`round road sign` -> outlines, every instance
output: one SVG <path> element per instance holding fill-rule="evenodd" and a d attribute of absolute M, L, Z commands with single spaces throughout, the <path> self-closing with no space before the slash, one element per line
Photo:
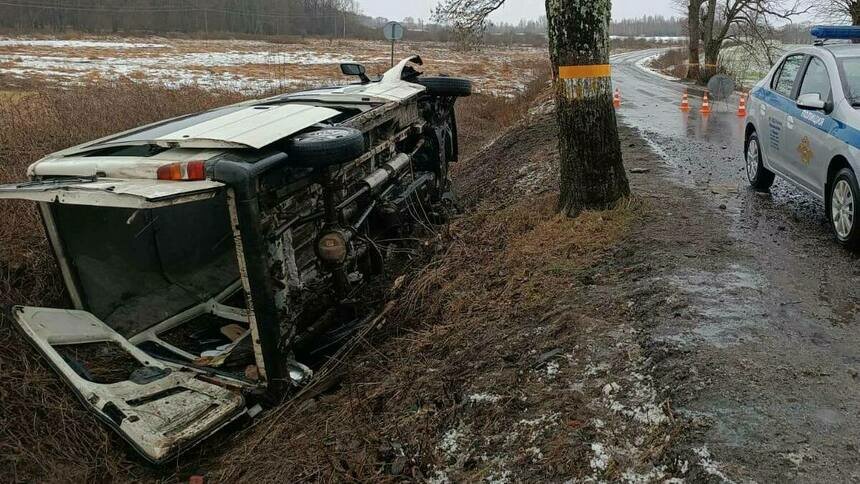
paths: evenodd
<path fill-rule="evenodd" d="M 400 23 L 392 21 L 387 23 L 384 27 L 383 30 L 385 38 L 390 41 L 394 41 L 401 40 L 403 37 L 405 29 Z"/>
<path fill-rule="evenodd" d="M 723 74 L 718 74 L 713 76 L 708 83 L 708 88 L 713 99 L 718 101 L 726 99 L 733 93 L 735 86 L 734 80 L 728 76 Z"/>

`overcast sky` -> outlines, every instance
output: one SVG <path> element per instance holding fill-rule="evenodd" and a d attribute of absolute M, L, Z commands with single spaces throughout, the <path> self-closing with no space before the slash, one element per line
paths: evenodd
<path fill-rule="evenodd" d="M 419 18 L 428 18 L 431 10 L 439 0 L 359 0 L 364 13 L 376 17 L 384 17 L 394 20 L 400 20 L 408 16 Z M 647 14 L 670 16 L 680 16 L 672 4 L 672 0 L 613 0 L 613 19 L 619 19 L 637 17 Z M 514 23 L 522 19 L 530 19 L 539 17 L 545 13 L 545 0 L 507 0 L 504 6 L 492 16 L 493 20 Z"/>

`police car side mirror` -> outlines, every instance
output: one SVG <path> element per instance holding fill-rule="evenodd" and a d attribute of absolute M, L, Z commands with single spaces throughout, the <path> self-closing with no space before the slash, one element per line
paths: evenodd
<path fill-rule="evenodd" d="M 825 110 L 827 103 L 821 99 L 820 94 L 816 93 L 811 93 L 799 96 L 796 103 L 798 108 L 808 110 Z"/>

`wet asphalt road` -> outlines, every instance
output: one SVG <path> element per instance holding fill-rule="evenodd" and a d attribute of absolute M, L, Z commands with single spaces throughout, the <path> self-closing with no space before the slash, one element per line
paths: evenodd
<path fill-rule="evenodd" d="M 860 261 L 835 243 L 820 204 L 779 180 L 767 196 L 747 190 L 742 152 L 744 119 L 736 116 L 737 97 L 715 105 L 715 113 L 704 119 L 698 112 L 701 100 L 691 95 L 692 112 L 684 114 L 678 109 L 685 86 L 643 70 L 635 64 L 657 51 L 645 51 L 613 56 L 613 80 L 623 93 L 620 121 L 638 129 L 671 168 L 668 183 L 677 183 L 692 190 L 723 229 L 731 257 L 707 256 L 720 251 L 703 245 L 701 257 L 692 253 L 690 267 L 662 277 L 685 302 L 684 318 L 662 320 L 652 331 L 653 338 L 685 355 L 675 365 L 696 374 L 696 394 L 684 400 L 678 413 L 708 422 L 698 439 L 699 449 L 707 448 L 715 480 L 771 482 L 860 482 L 860 290 Z"/>

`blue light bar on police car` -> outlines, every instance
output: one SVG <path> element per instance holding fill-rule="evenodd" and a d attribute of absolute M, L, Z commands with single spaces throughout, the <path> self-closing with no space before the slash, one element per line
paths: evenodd
<path fill-rule="evenodd" d="M 860 27 L 856 26 L 816 26 L 811 29 L 811 35 L 817 39 L 826 40 L 849 40 L 860 39 Z"/>

